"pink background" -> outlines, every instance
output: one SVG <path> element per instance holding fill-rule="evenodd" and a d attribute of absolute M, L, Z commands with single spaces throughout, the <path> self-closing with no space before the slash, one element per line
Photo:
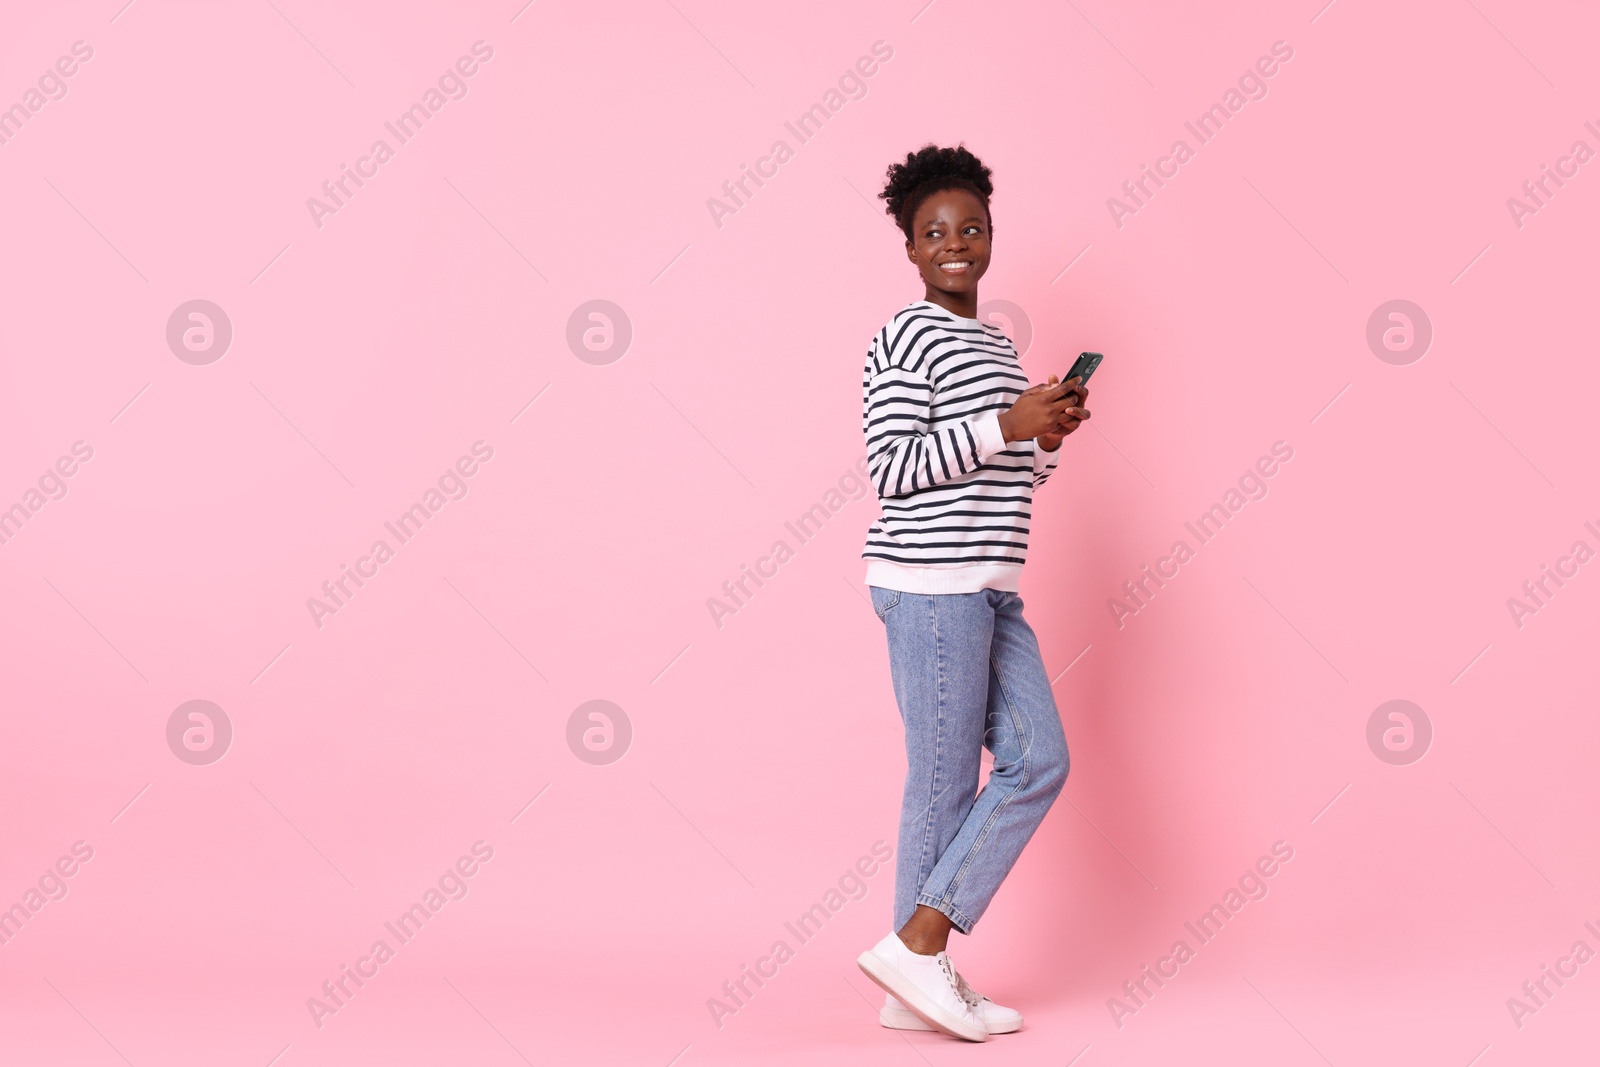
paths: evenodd
<path fill-rule="evenodd" d="M 1593 653 L 1600 568 L 1591 562 L 1519 629 L 1505 603 L 1600 521 L 1594 453 L 1593 268 L 1600 176 L 1591 162 L 1519 229 L 1505 203 L 1600 121 L 1594 14 L 1579 3 L 1073 5 L 633 3 L 97 2 L 7 5 L 0 17 L 0 105 L 16 101 L 79 39 L 95 53 L 0 151 L 5 224 L 0 359 L 0 506 L 10 507 L 79 439 L 94 454 L 0 551 L 5 660 L 0 905 L 19 900 L 77 840 L 95 853 L 0 951 L 0 1062 L 11 1064 L 1021 1063 L 1544 1064 L 1592 1058 L 1600 963 L 1590 962 L 1519 1029 L 1505 1002 L 1600 922 Z M 869 336 L 921 289 L 876 198 L 886 164 L 926 141 L 964 142 L 995 169 L 996 256 L 982 295 L 1024 308 L 1033 335 L 1023 365 L 1039 381 L 1086 348 L 1105 352 L 1088 425 L 1038 496 L 1023 594 L 1063 711 L 1073 762 L 1067 789 L 956 962 L 981 990 L 1026 1012 L 1028 1029 L 981 1046 L 881 1029 L 855 956 L 887 931 L 893 871 L 882 871 L 719 1029 L 706 1005 L 895 825 L 903 757 L 883 638 L 860 581 L 872 500 L 850 500 L 803 546 L 782 525 L 821 501 L 862 454 L 860 372 Z M 1295 457 L 1122 629 L 1105 604 L 1280 439 Z M 305 1004 L 479 839 L 494 859 L 320 1029 Z M 305 604 L 480 439 L 494 458 L 320 630 Z M 1280 39 L 1294 59 L 1120 229 L 1105 204 Z M 1137 1014 L 1115 1022 L 1107 1003 L 1280 839 L 1295 858 Z M 320 229 L 305 205 L 479 39 L 494 57 Z M 1419 704 L 1435 731 L 1424 759 L 1392 766 L 1367 747 L 1367 718 L 1391 698 Z M 167 318 L 193 298 L 223 307 L 234 337 L 220 361 L 191 366 L 166 345 Z M 196 698 L 221 706 L 235 733 L 223 759 L 196 767 L 167 747 L 168 716 Z M 1368 316 L 1394 298 L 1424 308 L 1435 337 L 1421 360 L 1394 366 L 1367 347 Z M 624 759 L 591 766 L 567 746 L 568 717 L 595 698 L 623 708 L 634 732 Z M 567 347 L 568 317 L 595 298 L 624 308 L 634 336 L 622 359 L 597 366 Z M 807 145 L 784 130 L 880 40 L 894 53 Z M 782 537 L 796 555 L 719 629 L 706 602 Z M 796 154 L 719 228 L 705 202 L 782 137 Z"/>

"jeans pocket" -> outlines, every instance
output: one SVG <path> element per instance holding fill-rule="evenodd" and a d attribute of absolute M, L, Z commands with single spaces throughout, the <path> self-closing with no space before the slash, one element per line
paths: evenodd
<path fill-rule="evenodd" d="M 898 604 L 902 595 L 901 591 L 888 589 L 880 587 L 869 587 L 874 611 L 881 621 L 886 621 L 885 617 L 888 611 Z"/>

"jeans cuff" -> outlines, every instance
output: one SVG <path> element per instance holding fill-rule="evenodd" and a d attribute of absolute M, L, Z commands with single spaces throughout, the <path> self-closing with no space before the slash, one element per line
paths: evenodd
<path fill-rule="evenodd" d="M 950 902 L 932 897 L 919 895 L 915 904 L 926 906 L 938 911 L 950 919 L 955 928 L 963 934 L 970 934 L 974 921 L 966 916 Z"/>

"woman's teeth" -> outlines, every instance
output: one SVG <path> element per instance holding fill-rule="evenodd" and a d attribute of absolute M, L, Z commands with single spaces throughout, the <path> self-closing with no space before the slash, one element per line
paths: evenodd
<path fill-rule="evenodd" d="M 959 261 L 940 264 L 939 268 L 946 273 L 960 273 L 966 271 L 971 265 L 970 261 Z"/>

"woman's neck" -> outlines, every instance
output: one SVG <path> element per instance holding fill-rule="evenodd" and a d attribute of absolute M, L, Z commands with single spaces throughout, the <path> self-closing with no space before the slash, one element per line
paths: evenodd
<path fill-rule="evenodd" d="M 925 300 L 943 308 L 960 317 L 973 319 L 977 318 L 977 295 L 975 290 L 968 293 L 953 294 L 928 286 L 926 290 Z"/>

